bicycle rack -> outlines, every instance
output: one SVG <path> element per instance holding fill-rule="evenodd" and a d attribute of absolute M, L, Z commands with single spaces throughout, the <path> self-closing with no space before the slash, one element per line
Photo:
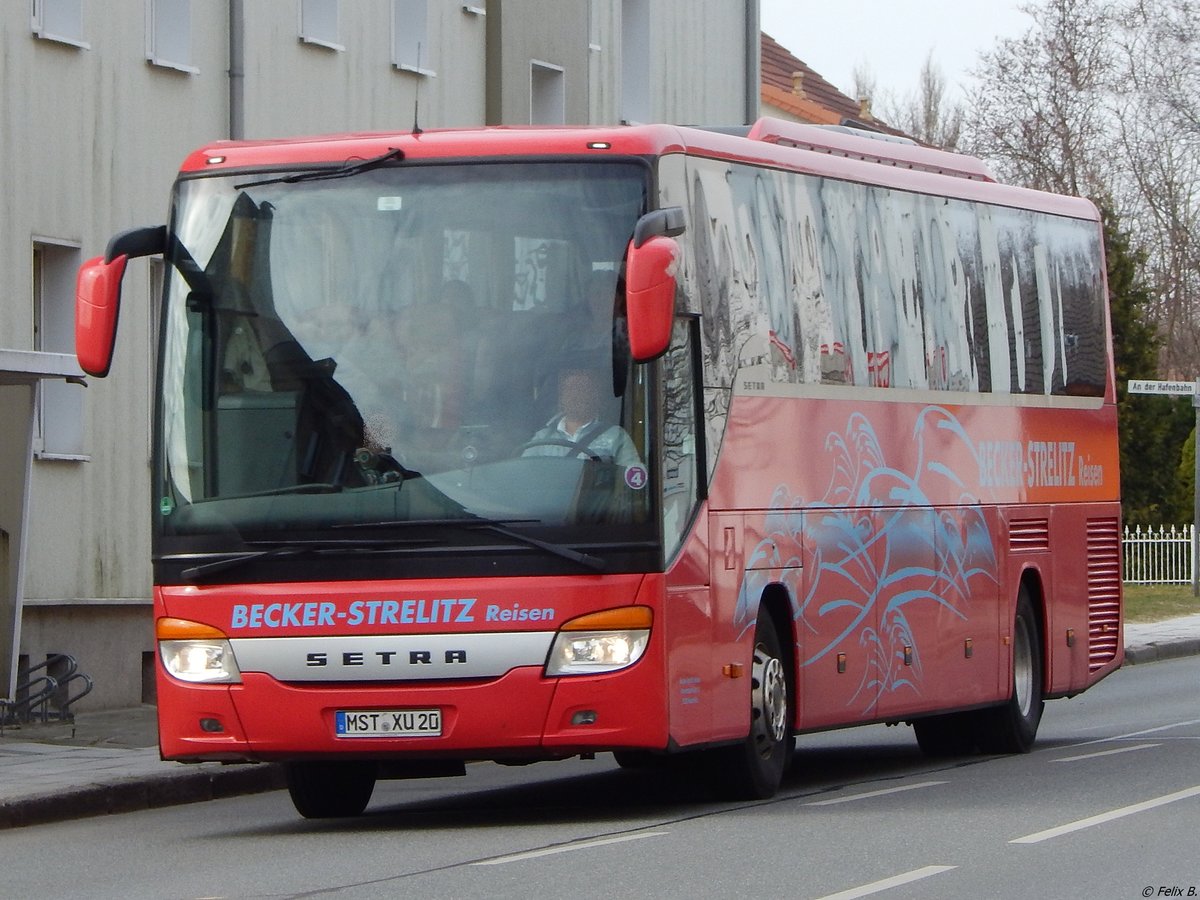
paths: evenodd
<path fill-rule="evenodd" d="M 72 704 L 92 691 L 94 684 L 93 679 L 85 673 L 74 671 L 66 678 L 59 681 L 59 687 L 66 693 L 59 708 L 60 718 L 67 721 L 73 721 L 74 715 L 70 708 Z M 83 685 L 82 689 L 72 696 L 67 688 L 73 681 L 80 681 Z"/>
<path fill-rule="evenodd" d="M 94 688 L 94 681 L 87 675 L 78 671 L 78 663 L 70 654 L 51 654 L 42 663 L 28 668 L 17 686 L 14 701 L 0 701 L 0 725 L 26 724 L 38 721 L 45 723 L 51 720 L 73 721 L 71 705 L 89 693 Z M 73 682 L 81 684 L 82 688 L 72 695 L 70 686 Z"/>

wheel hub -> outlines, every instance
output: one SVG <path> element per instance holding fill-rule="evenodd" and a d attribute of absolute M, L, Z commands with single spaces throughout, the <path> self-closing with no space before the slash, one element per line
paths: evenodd
<path fill-rule="evenodd" d="M 1014 689 L 1018 708 L 1022 716 L 1028 717 L 1033 703 L 1034 681 L 1031 639 L 1028 624 L 1022 619 L 1018 618 L 1014 638 L 1013 658 L 1014 676 Z"/>
<path fill-rule="evenodd" d="M 787 734 L 787 686 L 783 666 L 779 659 L 772 657 L 761 646 L 755 649 L 752 676 L 753 680 L 752 699 L 752 735 L 756 749 L 764 756 L 768 756 Z"/>

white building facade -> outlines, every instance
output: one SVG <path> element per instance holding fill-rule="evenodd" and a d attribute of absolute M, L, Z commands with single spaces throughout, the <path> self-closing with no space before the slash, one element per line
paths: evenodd
<path fill-rule="evenodd" d="M 759 29 L 757 0 L 151 0 L 9 0 L 0 14 L 0 351 L 73 354 L 74 276 L 82 259 L 102 253 L 109 237 L 127 227 L 162 223 L 175 170 L 189 151 L 218 137 L 269 138 L 317 133 L 512 124 L 607 124 L 634 120 L 733 125 L 754 121 L 759 103 Z M 32 463 L 22 484 L 0 472 L 0 509 L 25 509 L 18 527 L 0 520 L 0 608 L 14 611 L 0 621 L 0 641 L 21 673 L 56 653 L 71 654 L 96 683 L 87 708 L 128 706 L 153 700 L 150 547 L 150 424 L 160 269 L 154 260 L 133 262 L 127 272 L 115 363 L 107 380 L 88 379 L 86 388 L 58 378 L 41 382 L 33 413 Z M 14 446 L 26 423 L 4 422 L 0 440 Z"/>

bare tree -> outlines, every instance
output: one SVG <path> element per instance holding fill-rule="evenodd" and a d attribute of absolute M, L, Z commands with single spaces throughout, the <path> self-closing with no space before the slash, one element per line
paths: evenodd
<path fill-rule="evenodd" d="M 1075 194 L 1102 194 L 1108 183 L 1106 144 L 1110 143 L 1111 115 L 1105 99 L 1116 82 L 1116 65 L 1110 53 L 1115 11 L 1113 0 L 1046 0 L 1043 4 L 1022 6 L 1036 24 L 1020 38 L 999 40 L 993 50 L 984 53 L 974 73 L 975 87 L 969 92 L 965 144 L 967 150 L 988 159 L 1006 180 L 1039 188 Z"/>
<path fill-rule="evenodd" d="M 974 71 L 975 85 L 968 95 L 963 148 L 988 160 L 1003 180 L 1028 186 L 1088 196 L 1112 207 L 1126 225 L 1139 255 L 1146 260 L 1146 279 L 1154 298 L 1150 312 L 1164 340 L 1160 366 L 1164 374 L 1191 379 L 1200 374 L 1195 361 L 1200 355 L 1200 29 L 1197 0 L 1041 0 L 1023 7 L 1035 23 L 1021 38 L 999 40 Z"/>
<path fill-rule="evenodd" d="M 962 136 L 965 112 L 963 104 L 948 97 L 946 79 L 940 67 L 936 64 L 930 50 L 921 69 L 916 93 L 907 95 L 902 101 L 885 108 L 884 116 L 889 123 L 922 143 L 948 150 L 958 149 Z"/>
<path fill-rule="evenodd" d="M 867 110 L 878 107 L 881 102 L 886 102 L 886 92 L 882 92 L 879 87 L 877 77 L 867 64 L 861 63 L 855 65 L 852 71 L 852 84 L 849 96 L 858 101 L 861 107 L 865 102 Z"/>
<path fill-rule="evenodd" d="M 1119 139 L 1128 178 L 1120 185 L 1125 205 L 1137 210 L 1142 239 L 1148 243 L 1148 265 L 1157 296 L 1155 308 L 1161 329 L 1168 338 L 1163 347 L 1162 369 L 1173 377 L 1192 379 L 1200 374 L 1196 361 L 1200 356 L 1200 28 L 1196 23 L 1197 5 L 1189 0 L 1133 0 L 1124 8 L 1120 45 L 1128 91 L 1118 97 Z"/>

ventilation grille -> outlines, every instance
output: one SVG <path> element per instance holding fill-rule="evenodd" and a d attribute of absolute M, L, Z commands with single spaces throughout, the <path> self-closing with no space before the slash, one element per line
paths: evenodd
<path fill-rule="evenodd" d="M 1041 551 L 1049 551 L 1049 527 L 1047 518 L 1039 519 L 1023 519 L 1009 521 L 1009 534 L 1010 550 L 1018 552 Z"/>
<path fill-rule="evenodd" d="M 1120 530 L 1117 518 L 1088 519 L 1087 526 L 1088 613 L 1089 621 L 1089 671 L 1095 672 L 1113 660 L 1117 656 L 1120 633 L 1121 576 Z"/>

